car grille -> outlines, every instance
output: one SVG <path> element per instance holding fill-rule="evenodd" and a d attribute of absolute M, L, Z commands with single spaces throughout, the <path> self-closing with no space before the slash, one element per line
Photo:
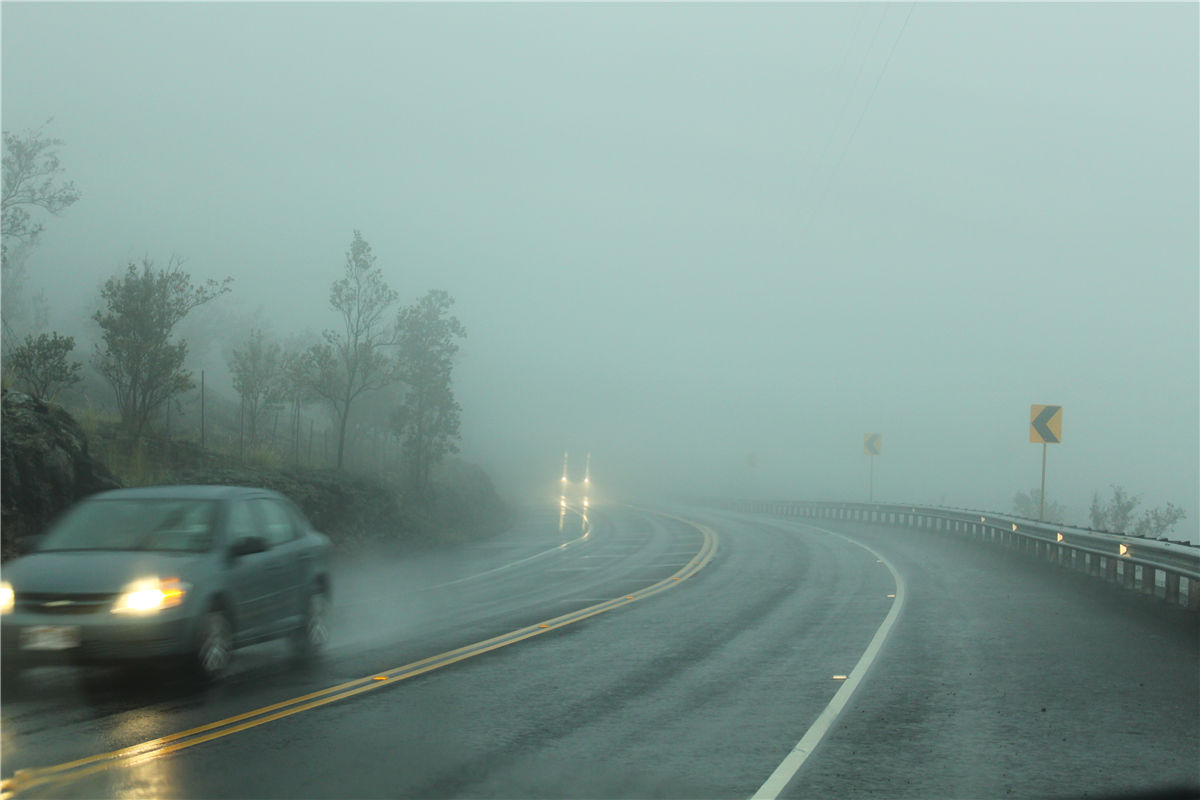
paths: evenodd
<path fill-rule="evenodd" d="M 15 607 L 21 611 L 40 614 L 67 614 L 71 615 L 88 614 L 103 611 L 111 607 L 117 596 L 116 594 L 84 594 L 18 593 L 15 599 Z"/>

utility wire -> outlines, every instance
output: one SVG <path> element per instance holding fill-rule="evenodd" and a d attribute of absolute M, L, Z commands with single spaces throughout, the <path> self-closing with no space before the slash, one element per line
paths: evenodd
<path fill-rule="evenodd" d="M 844 100 L 826 139 L 823 147 L 812 169 L 808 182 L 815 182 L 827 156 L 836 134 L 841 126 L 849 105 L 865 69 L 868 58 L 874 47 L 886 15 L 886 8 L 880 17 L 867 47 L 861 59 L 857 73 L 845 95 Z M 838 72 L 845 62 L 845 58 L 839 65 Z"/>
<path fill-rule="evenodd" d="M 806 235 L 816 218 L 831 188 L 835 178 L 852 144 L 883 78 L 906 28 L 916 4 L 915 0 L 910 6 L 899 32 L 890 49 L 887 57 L 865 102 L 861 112 L 833 169 L 830 173 L 827 181 L 802 230 L 802 235 Z"/>

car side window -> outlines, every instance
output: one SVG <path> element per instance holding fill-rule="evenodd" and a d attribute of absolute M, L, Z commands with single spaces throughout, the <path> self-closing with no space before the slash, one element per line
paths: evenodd
<path fill-rule="evenodd" d="M 263 498 L 252 501 L 258 514 L 260 525 L 260 533 L 270 546 L 276 546 L 290 541 L 296 537 L 296 531 L 290 515 L 282 504 L 269 498 Z"/>
<path fill-rule="evenodd" d="M 243 500 L 236 500 L 230 503 L 227 525 L 230 544 L 246 537 L 260 535 L 248 502 Z"/>
<path fill-rule="evenodd" d="M 289 501 L 283 504 L 291 519 L 298 536 L 302 536 L 311 527 L 307 519 L 304 515 L 294 503 Z"/>

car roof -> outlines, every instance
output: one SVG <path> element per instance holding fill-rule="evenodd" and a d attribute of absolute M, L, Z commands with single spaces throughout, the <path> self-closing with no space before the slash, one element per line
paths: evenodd
<path fill-rule="evenodd" d="M 279 496 L 276 492 L 267 489 L 250 487 L 211 485 L 168 485 L 131 488 L 107 491 L 91 495 L 88 500 L 148 499 L 196 499 L 223 500 L 241 497 L 270 495 Z"/>

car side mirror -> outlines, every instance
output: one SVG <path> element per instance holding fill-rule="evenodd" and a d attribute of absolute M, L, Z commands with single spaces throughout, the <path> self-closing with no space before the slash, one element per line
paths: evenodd
<path fill-rule="evenodd" d="M 266 541 L 262 536 L 247 536 L 239 539 L 233 543 L 230 551 L 232 556 L 236 557 L 256 553 L 262 552 L 268 549 Z"/>

